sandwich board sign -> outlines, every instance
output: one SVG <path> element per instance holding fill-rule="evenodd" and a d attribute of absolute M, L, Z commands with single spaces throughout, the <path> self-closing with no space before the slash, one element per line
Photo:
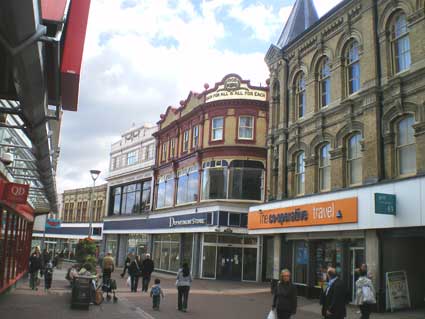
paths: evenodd
<path fill-rule="evenodd" d="M 410 308 L 411 304 L 408 286 L 407 276 L 406 271 L 396 271 L 392 272 L 387 272 L 385 276 L 386 278 L 387 302 L 387 309 L 390 309 L 392 311 L 402 309 Z"/>

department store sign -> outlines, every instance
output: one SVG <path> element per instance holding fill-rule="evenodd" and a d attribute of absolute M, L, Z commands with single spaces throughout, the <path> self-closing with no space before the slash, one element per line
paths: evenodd
<path fill-rule="evenodd" d="M 207 223 L 207 219 L 205 218 L 194 218 L 170 217 L 169 220 L 169 226 L 170 228 L 179 227 L 189 226 L 198 225 L 206 225 Z"/>
<path fill-rule="evenodd" d="M 262 90 L 250 87 L 247 83 L 243 83 L 238 77 L 234 76 L 230 76 L 225 79 L 222 83 L 218 85 L 217 89 L 212 92 L 208 93 L 205 98 L 205 103 L 207 103 L 222 100 L 241 99 L 245 99 L 261 101 L 266 101 L 267 99 L 266 89 Z"/>
<path fill-rule="evenodd" d="M 283 228 L 292 227 L 301 227 L 350 223 L 358 223 L 358 208 L 357 197 L 349 198 L 290 207 L 285 207 L 267 210 L 262 210 L 250 212 L 248 216 L 248 230 L 263 229 Z"/>

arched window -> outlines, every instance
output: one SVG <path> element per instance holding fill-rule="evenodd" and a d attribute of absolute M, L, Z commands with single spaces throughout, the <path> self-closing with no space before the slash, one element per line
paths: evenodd
<path fill-rule="evenodd" d="M 321 108 L 327 106 L 330 102 L 331 98 L 331 94 L 330 90 L 331 90 L 330 68 L 329 60 L 327 57 L 322 59 L 320 64 L 319 67 L 319 76 L 318 80 L 319 90 L 319 100 L 320 98 L 319 104 Z"/>
<path fill-rule="evenodd" d="M 300 195 L 304 194 L 305 190 L 305 154 L 306 153 L 302 152 L 297 155 L 296 160 L 295 180 L 295 184 L 296 194 Z"/>
<path fill-rule="evenodd" d="M 408 116 L 398 122 L 397 129 L 397 144 L 396 148 L 397 158 L 398 174 L 401 175 L 412 174 L 416 172 L 416 149 L 414 133 L 413 125 L 414 123 L 414 116 Z"/>
<path fill-rule="evenodd" d="M 295 80 L 295 109 L 296 117 L 297 119 L 302 118 L 304 117 L 306 108 L 306 88 L 305 77 L 303 72 L 300 72 L 297 76 Z"/>
<path fill-rule="evenodd" d="M 410 47 L 409 32 L 406 17 L 403 13 L 398 13 L 393 19 L 391 26 L 391 39 L 392 55 L 393 65 L 395 73 L 398 73 L 405 70 L 409 68 L 411 64 Z"/>
<path fill-rule="evenodd" d="M 353 40 L 347 45 L 345 57 L 346 59 L 346 68 L 347 86 L 347 90 L 349 95 L 357 92 L 360 88 L 360 71 L 359 50 L 359 46 L 357 41 Z"/>
<path fill-rule="evenodd" d="M 360 143 L 361 139 L 361 135 L 358 133 L 349 138 L 347 148 L 347 175 L 349 185 L 361 184 L 362 180 L 362 160 L 361 145 Z"/>
<path fill-rule="evenodd" d="M 322 191 L 329 190 L 330 188 L 331 167 L 330 166 L 330 145 L 331 144 L 327 143 L 321 147 L 319 151 L 319 190 Z"/>

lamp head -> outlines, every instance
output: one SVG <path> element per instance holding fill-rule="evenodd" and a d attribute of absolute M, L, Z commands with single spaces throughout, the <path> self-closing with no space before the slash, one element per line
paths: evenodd
<path fill-rule="evenodd" d="M 91 178 L 92 176 L 93 181 L 97 181 L 96 180 L 99 176 L 101 172 L 100 170 L 90 170 Z"/>

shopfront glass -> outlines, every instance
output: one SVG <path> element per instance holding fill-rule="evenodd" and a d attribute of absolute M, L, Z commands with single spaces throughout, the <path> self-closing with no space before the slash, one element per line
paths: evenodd
<path fill-rule="evenodd" d="M 308 264 L 309 258 L 308 249 L 308 245 L 306 241 L 296 241 L 294 247 L 294 268 L 293 279 L 294 283 L 306 285 L 307 284 Z"/>
<path fill-rule="evenodd" d="M 155 264 L 155 268 L 160 270 L 173 272 L 177 272 L 181 264 L 180 259 L 180 234 L 164 234 L 160 235 L 154 235 L 153 242 L 154 240 L 153 253 L 153 259 Z"/>
<path fill-rule="evenodd" d="M 257 276 L 257 237 L 230 235 L 205 234 L 203 240 L 202 271 L 202 277 L 206 278 L 224 280 L 233 280 L 238 281 L 242 280 L 251 281 L 255 281 Z"/>
<path fill-rule="evenodd" d="M 148 236 L 145 234 L 129 234 L 128 243 L 127 253 L 132 253 L 136 255 L 142 256 L 143 254 L 147 253 L 148 241 Z"/>
<path fill-rule="evenodd" d="M 107 253 L 111 252 L 112 254 L 112 256 L 117 256 L 118 246 L 118 236 L 116 235 L 107 235 L 106 242 L 106 249 L 105 253 Z"/>

